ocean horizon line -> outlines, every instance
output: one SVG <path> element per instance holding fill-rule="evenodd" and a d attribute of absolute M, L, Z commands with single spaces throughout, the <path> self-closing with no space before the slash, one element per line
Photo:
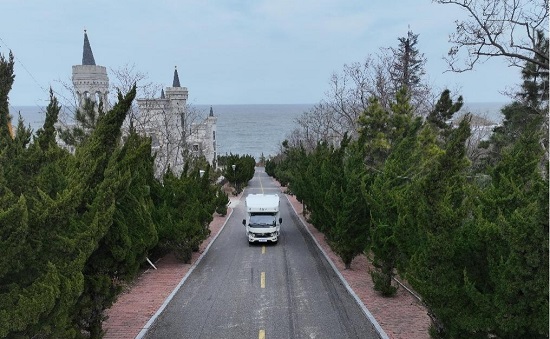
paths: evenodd
<path fill-rule="evenodd" d="M 218 103 L 214 104 L 206 103 L 188 103 L 189 106 L 256 106 L 269 105 L 290 106 L 294 105 L 301 106 L 313 106 L 319 103 L 236 103 L 222 104 Z M 41 105 L 35 104 L 11 104 L 10 102 L 9 106 L 13 108 L 22 107 L 47 107 L 48 104 Z M 72 107 L 72 105 L 60 105 L 63 107 Z"/>
<path fill-rule="evenodd" d="M 189 106 L 260 106 L 265 105 L 276 106 L 290 106 L 294 105 L 301 106 L 313 106 L 319 104 L 319 102 L 315 103 L 188 103 Z M 511 103 L 511 101 L 506 102 L 504 101 L 465 101 L 464 104 L 466 106 L 470 104 L 479 105 L 505 105 Z M 22 107 L 47 107 L 48 104 L 41 105 L 35 104 L 11 104 L 10 102 L 9 106 L 13 108 Z M 68 105 L 60 105 L 63 107 L 73 107 Z"/>

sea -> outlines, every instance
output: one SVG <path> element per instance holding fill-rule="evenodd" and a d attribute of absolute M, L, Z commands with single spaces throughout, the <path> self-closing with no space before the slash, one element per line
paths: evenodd
<path fill-rule="evenodd" d="M 267 158 L 279 154 L 283 142 L 297 126 L 296 119 L 313 108 L 315 104 L 235 104 L 233 105 L 212 105 L 214 115 L 218 117 L 217 124 L 217 145 L 218 155 L 227 155 L 231 154 L 250 155 L 259 160 L 262 155 Z M 20 113 L 26 125 L 35 131 L 42 127 L 45 117 L 45 107 L 33 106 L 10 106 L 10 112 L 14 126 Z M 502 121 L 500 110 L 506 103 L 485 102 L 487 103 L 465 103 L 462 112 L 470 112 L 491 121 L 496 125 Z M 208 115 L 211 105 L 193 105 L 197 112 L 204 117 Z"/>
<path fill-rule="evenodd" d="M 267 158 L 278 154 L 282 143 L 297 126 L 296 119 L 315 105 L 311 104 L 233 104 L 235 105 L 192 105 L 193 110 L 197 111 L 202 117 L 206 118 L 212 106 L 213 112 L 217 118 L 217 147 L 218 155 L 227 155 L 231 154 L 250 155 L 259 160 L 262 155 Z M 14 106 L 9 108 L 14 126 L 20 111 L 25 124 L 30 126 L 35 131 L 43 125 L 45 117 L 45 107 L 31 106 Z"/>

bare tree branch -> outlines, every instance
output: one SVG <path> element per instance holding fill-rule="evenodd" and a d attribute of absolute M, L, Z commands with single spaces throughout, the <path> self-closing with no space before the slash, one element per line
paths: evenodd
<path fill-rule="evenodd" d="M 433 0 L 440 4 L 452 4 L 460 7 L 467 13 L 468 19 L 461 21 L 456 20 L 456 31 L 449 36 L 449 40 L 453 45 L 449 51 L 446 60 L 452 72 L 463 72 L 473 69 L 477 63 L 493 57 L 503 57 L 507 59 L 510 66 L 522 67 L 525 62 L 532 62 L 545 69 L 549 68 L 549 57 L 539 49 L 537 43 L 537 31 L 547 32 L 548 24 L 548 0 Z"/>

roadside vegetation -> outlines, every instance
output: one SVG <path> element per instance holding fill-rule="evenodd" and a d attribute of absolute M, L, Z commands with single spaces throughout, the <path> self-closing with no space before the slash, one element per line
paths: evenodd
<path fill-rule="evenodd" d="M 234 194 L 237 195 L 241 193 L 249 182 L 254 176 L 256 161 L 254 157 L 250 155 L 242 155 L 229 153 L 231 154 L 223 156 L 218 156 L 218 166 L 222 169 L 221 174 L 228 183 L 231 186 L 235 189 Z"/>
<path fill-rule="evenodd" d="M 228 197 L 215 182 L 216 177 L 204 159 L 192 162 L 177 176 L 169 168 L 161 179 L 156 177 L 150 138 L 141 136 L 131 127 L 123 139 L 121 128 L 132 105 L 136 92 L 135 85 L 125 94 L 119 92 L 117 103 L 106 113 L 98 106 L 99 115 L 77 112 L 85 128 L 60 131 L 67 144 L 73 147 L 74 153 L 58 145 L 55 125 L 61 109 L 56 98 L 51 94 L 43 127 L 33 134 L 20 118 L 12 133 L 9 127 L 8 95 L 14 80 L 12 53 L 6 58 L 0 54 L 0 245 L 2 256 L 0 263 L 0 338 L 101 338 L 105 310 L 111 306 L 125 286 L 135 278 L 149 257 L 156 257 L 171 252 L 187 263 L 192 253 L 209 234 L 209 225 L 215 211 L 225 215 Z M 93 105 L 86 105 L 85 110 L 94 110 Z"/>
<path fill-rule="evenodd" d="M 466 10 L 469 19 L 457 23 L 448 57 L 450 70 L 460 72 L 478 67 L 483 58 L 503 57 L 522 72 L 517 93 L 510 93 L 513 101 L 502 109 L 504 120 L 485 140 L 473 140 L 471 115 L 456 120 L 464 99 L 447 89 L 435 91 L 424 81 L 424 58 L 418 47 L 419 36 L 410 31 L 396 45 L 366 58 L 364 62 L 345 65 L 342 73 L 331 76 L 328 97 L 298 119 L 298 127 L 282 145 L 280 154 L 264 162 L 267 173 L 275 177 L 304 203 L 306 216 L 321 231 L 349 270 L 356 255 L 367 254 L 373 265 L 372 278 L 376 289 L 390 298 L 398 287 L 394 279 L 406 281 L 421 297 L 433 321 L 431 335 L 438 338 L 548 338 L 549 299 L 548 102 L 548 5 L 546 1 L 436 1 Z M 118 100 L 109 111 L 89 105 L 75 118 L 86 128 L 56 131 L 61 107 L 52 93 L 43 127 L 34 133 L 21 120 L 10 122 L 8 96 L 14 81 L 14 61 L 12 54 L 0 57 L 0 338 L 101 338 L 105 311 L 150 258 L 171 252 L 185 262 L 209 234 L 208 226 L 215 212 L 224 215 L 229 198 L 215 182 L 220 174 L 240 192 L 254 175 L 255 159 L 250 156 L 228 155 L 217 160 L 222 171 L 216 174 L 203 159 L 191 159 L 177 175 L 167 165 L 159 178 L 150 139 L 137 132 L 132 119 L 123 137 L 122 129 L 135 104 L 135 81 L 118 93 Z M 58 146 L 58 137 L 75 151 Z"/>
<path fill-rule="evenodd" d="M 542 23 L 548 24 L 547 4 L 530 3 L 532 13 L 540 13 L 539 19 L 505 16 L 526 10 L 525 3 L 515 1 L 515 12 L 505 10 L 509 2 L 481 1 L 464 4 L 476 20 L 457 24 L 456 45 L 449 53 L 449 67 L 456 71 L 460 48 L 467 49 L 466 68 L 474 67 L 481 56 L 505 57 L 522 71 L 518 90 L 512 97 L 513 101 L 502 109 L 504 120 L 486 140 L 472 140 L 471 114 L 455 119 L 463 104 L 463 97 L 444 89 L 430 105 L 431 90 L 423 83 L 424 59 L 418 48 L 418 36 L 410 32 L 400 39 L 397 47 L 384 50 L 381 57 L 369 57 L 365 63 L 346 65 L 343 72 L 331 78 L 331 91 L 327 98 L 297 120 L 298 126 L 282 144 L 281 153 L 266 162 L 266 172 L 277 179 L 304 204 L 304 214 L 313 225 L 324 233 L 329 243 L 348 269 L 357 255 L 366 254 L 374 268 L 371 273 L 375 289 L 389 298 L 397 291 L 396 278 L 405 282 L 419 294 L 432 319 L 431 335 L 436 338 L 548 338 L 549 298 L 548 101 L 548 36 Z M 497 28 L 504 30 L 524 20 L 531 34 L 521 53 L 500 49 L 502 35 L 489 39 Z M 463 4 L 462 1 L 437 1 L 441 3 Z M 484 42 L 493 41 L 495 45 L 489 46 Z M 477 28 L 476 23 L 487 23 Z"/>

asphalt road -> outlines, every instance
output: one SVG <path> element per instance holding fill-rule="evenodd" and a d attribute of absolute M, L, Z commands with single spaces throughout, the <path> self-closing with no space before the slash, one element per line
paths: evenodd
<path fill-rule="evenodd" d="M 235 338 L 281 339 L 296 338 L 377 338 L 369 321 L 326 260 L 298 219 L 288 201 L 262 169 L 258 167 L 254 176 L 224 228 L 203 258 L 148 331 L 145 338 Z M 281 198 L 281 216 L 283 220 L 279 242 L 274 245 L 249 245 L 242 222 L 244 215 L 244 196 L 254 193 L 279 194 Z"/>

